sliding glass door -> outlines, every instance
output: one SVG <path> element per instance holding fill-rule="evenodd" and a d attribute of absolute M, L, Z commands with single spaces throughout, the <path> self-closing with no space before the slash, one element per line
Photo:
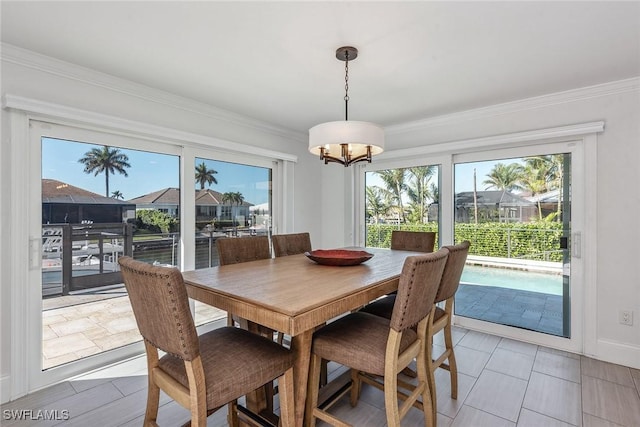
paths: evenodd
<path fill-rule="evenodd" d="M 201 157 L 195 157 L 195 265 L 196 269 L 218 266 L 218 255 L 215 242 L 219 238 L 231 238 L 251 236 L 271 236 L 272 216 L 272 169 L 268 167 L 230 162 Z M 226 313 L 208 305 L 195 301 L 195 320 L 197 325 L 227 317 Z"/>
<path fill-rule="evenodd" d="M 571 260 L 568 243 L 571 235 L 571 153 L 550 153 L 537 155 L 455 163 L 455 196 L 454 202 L 455 222 L 455 241 L 471 240 L 471 249 L 456 298 L 455 311 L 456 315 L 568 338 L 571 334 L 570 311 L 570 282 Z"/>
<path fill-rule="evenodd" d="M 127 354 L 126 347 L 141 340 L 118 266 L 118 258 L 125 255 L 154 264 L 179 265 L 180 253 L 180 157 L 175 153 L 157 151 L 163 145 L 156 145 L 153 149 L 146 142 L 62 126 L 34 122 L 32 128 L 40 130 L 33 137 L 39 149 L 41 177 L 39 204 L 40 219 L 33 215 L 32 222 L 39 225 L 40 245 L 40 263 L 39 291 L 30 295 L 39 302 L 41 331 L 33 336 L 41 337 L 33 347 L 41 349 L 39 361 L 32 367 L 42 372 L 39 379 L 74 370 L 70 365 L 87 365 L 111 358 L 102 354 L 116 352 Z"/>
<path fill-rule="evenodd" d="M 442 153 L 383 161 L 361 166 L 356 178 L 359 200 L 355 207 L 360 221 L 356 243 L 369 246 L 389 247 L 388 236 L 393 229 L 406 229 L 438 231 L 438 245 L 449 245 L 468 240 L 472 243 L 455 304 L 455 322 L 459 325 L 552 346 L 575 350 L 581 345 L 583 263 L 581 257 L 581 233 L 585 222 L 584 153 L 582 140 L 521 144 L 499 149 L 493 147 L 484 151 L 467 149 L 465 153 Z M 417 165 L 432 170 L 425 193 L 428 209 L 420 210 L 413 197 L 416 192 L 415 175 L 409 172 Z"/>

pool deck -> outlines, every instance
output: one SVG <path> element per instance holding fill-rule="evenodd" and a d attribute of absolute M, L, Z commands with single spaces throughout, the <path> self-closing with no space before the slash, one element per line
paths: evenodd
<path fill-rule="evenodd" d="M 483 285 L 473 285 L 461 283 L 456 294 L 455 305 L 455 315 L 467 317 L 551 334 L 559 336 L 563 336 L 562 296 L 550 294 Z"/>

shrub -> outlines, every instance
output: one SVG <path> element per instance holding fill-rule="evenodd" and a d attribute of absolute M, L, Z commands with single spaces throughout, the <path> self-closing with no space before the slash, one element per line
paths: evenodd
<path fill-rule="evenodd" d="M 459 223 L 455 224 L 455 242 L 458 243 L 468 239 L 471 243 L 470 254 L 475 255 L 508 258 L 516 258 L 562 262 L 562 252 L 559 248 L 560 244 L 560 238 L 563 234 L 563 223 L 539 221 L 528 223 L 485 223 L 475 224 Z M 366 246 L 389 248 L 391 240 L 391 232 L 395 230 L 416 231 L 438 231 L 438 224 L 434 222 L 426 224 L 404 224 L 400 225 L 378 224 L 367 224 Z"/>

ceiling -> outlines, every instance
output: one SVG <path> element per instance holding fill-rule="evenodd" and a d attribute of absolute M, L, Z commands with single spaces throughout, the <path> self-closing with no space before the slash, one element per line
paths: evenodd
<path fill-rule="evenodd" d="M 153 2 L 109 2 L 1 1 L 2 42 L 96 70 L 302 133 L 318 123 L 344 119 L 344 63 L 335 59 L 335 48 L 349 44 L 359 49 L 359 57 L 349 65 L 349 119 L 375 122 L 387 126 L 509 101 L 640 76 L 640 2 L 265 2 Z"/>

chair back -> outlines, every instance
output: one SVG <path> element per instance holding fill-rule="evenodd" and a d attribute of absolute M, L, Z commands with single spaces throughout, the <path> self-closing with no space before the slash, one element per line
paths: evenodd
<path fill-rule="evenodd" d="M 272 239 L 275 257 L 280 257 L 304 253 L 312 250 L 309 232 L 303 233 L 286 234 L 278 235 L 273 235 Z"/>
<path fill-rule="evenodd" d="M 159 349 L 187 361 L 191 361 L 199 355 L 199 342 L 188 302 L 188 297 L 182 275 L 177 268 L 156 266 L 136 260 L 128 256 L 121 256 L 118 261 L 139 330 L 144 339 Z"/>
<path fill-rule="evenodd" d="M 219 264 L 220 266 L 271 258 L 268 236 L 256 236 L 254 237 L 228 238 L 220 238 L 216 240 L 216 245 L 219 257 Z"/>
<path fill-rule="evenodd" d="M 393 230 L 391 238 L 391 249 L 400 250 L 404 250 L 422 252 L 433 252 L 435 243 L 436 233 L 434 232 L 423 232 L 407 231 Z"/>
<path fill-rule="evenodd" d="M 406 257 L 399 281 L 399 285 L 389 327 L 399 332 L 415 325 L 428 315 L 434 304 L 435 296 L 439 287 L 449 251 L 443 248 L 438 251 L 423 255 Z"/>
<path fill-rule="evenodd" d="M 457 291 L 465 264 L 470 246 L 470 241 L 463 241 L 462 243 L 450 246 L 445 246 L 443 247 L 449 250 L 449 254 L 438 291 L 435 298 L 436 303 L 446 300 L 454 296 Z"/>

